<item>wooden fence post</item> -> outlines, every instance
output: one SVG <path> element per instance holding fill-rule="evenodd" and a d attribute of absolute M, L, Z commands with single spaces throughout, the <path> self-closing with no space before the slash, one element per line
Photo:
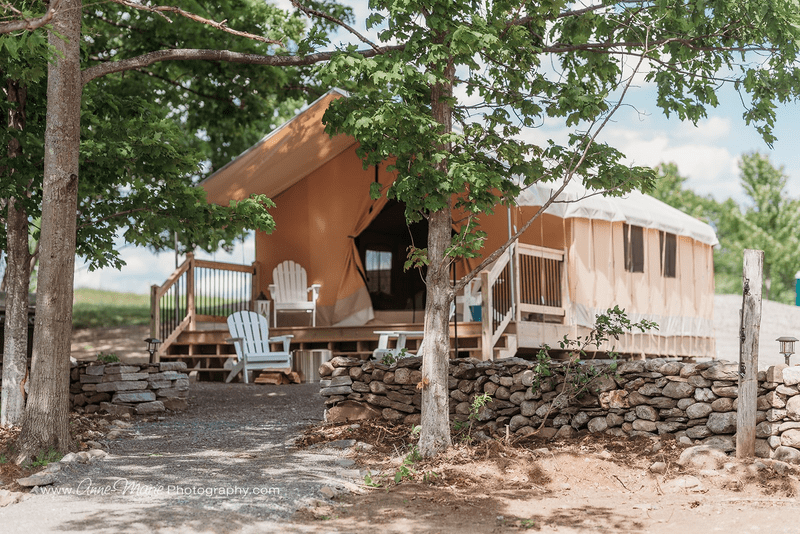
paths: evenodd
<path fill-rule="evenodd" d="M 741 326 L 737 420 L 736 453 L 737 458 L 751 458 L 755 456 L 757 394 L 758 349 L 762 302 L 762 276 L 764 256 L 764 251 L 745 249 L 743 260 L 743 300 Z"/>

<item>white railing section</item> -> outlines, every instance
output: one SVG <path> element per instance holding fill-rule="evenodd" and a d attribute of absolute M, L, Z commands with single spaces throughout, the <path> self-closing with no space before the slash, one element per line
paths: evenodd
<path fill-rule="evenodd" d="M 258 263 L 243 265 L 195 259 L 193 254 L 189 253 L 186 260 L 161 286 L 153 285 L 151 289 L 151 336 L 163 340 L 158 350 L 158 356 L 164 355 L 171 344 L 175 342 L 184 330 L 195 330 L 198 322 L 225 322 L 227 316 L 237 311 L 253 310 L 258 280 Z"/>
<path fill-rule="evenodd" d="M 480 272 L 482 292 L 482 359 L 493 359 L 494 347 L 512 320 L 521 321 L 523 317 L 537 321 L 544 321 L 546 316 L 556 320 L 565 316 L 564 298 L 566 287 L 565 253 L 561 250 L 517 243 L 512 246 L 486 270 Z M 512 279 L 516 285 L 512 288 Z"/>

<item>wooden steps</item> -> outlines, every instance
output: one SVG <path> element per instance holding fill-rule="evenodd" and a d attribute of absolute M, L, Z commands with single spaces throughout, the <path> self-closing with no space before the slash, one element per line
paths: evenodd
<path fill-rule="evenodd" d="M 372 355 L 373 350 L 377 348 L 379 336 L 373 332 L 380 330 L 398 330 L 421 331 L 425 327 L 420 323 L 414 324 L 387 324 L 352 327 L 286 327 L 272 328 L 269 333 L 274 336 L 293 335 L 291 350 L 305 350 L 326 349 L 331 351 L 333 356 L 355 357 L 366 360 Z M 227 329 L 220 328 L 220 324 L 204 324 L 197 327 L 202 329 L 182 332 L 173 344 L 168 347 L 166 354 L 160 355 L 161 361 L 185 361 L 190 371 L 196 372 L 200 380 L 222 380 L 228 375 L 224 365 L 228 359 L 235 356 L 234 346 L 224 341 L 231 336 Z M 472 357 L 480 359 L 482 353 L 481 340 L 481 323 L 458 323 L 458 355 L 455 349 L 456 342 L 454 325 L 450 326 L 451 342 L 451 357 Z M 504 336 L 501 340 L 496 355 L 512 350 L 510 341 Z M 421 338 L 408 338 L 407 345 L 410 352 L 417 352 Z"/>

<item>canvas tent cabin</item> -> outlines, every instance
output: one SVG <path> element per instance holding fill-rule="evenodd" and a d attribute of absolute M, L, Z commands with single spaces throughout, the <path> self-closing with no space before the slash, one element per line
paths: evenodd
<path fill-rule="evenodd" d="M 575 184 L 569 184 L 539 219 L 520 238 L 519 253 L 521 293 L 516 329 L 518 340 L 541 337 L 542 323 L 520 317 L 526 311 L 525 264 L 540 261 L 526 258 L 526 246 L 535 245 L 565 251 L 564 286 L 561 305 L 564 310 L 564 324 L 571 326 L 573 335 L 585 335 L 594 324 L 596 315 L 616 306 L 625 310 L 632 321 L 646 319 L 658 323 L 658 330 L 643 334 L 627 335 L 614 343 L 616 350 L 632 355 L 696 357 L 713 357 L 715 353 L 713 327 L 713 246 L 717 244 L 716 235 L 710 226 L 645 194 L 632 192 L 622 197 L 606 197 L 592 193 Z M 524 191 L 517 200 L 517 207 L 510 210 L 512 228 L 522 227 L 554 193 L 556 185 L 539 183 Z M 502 228 L 488 228 L 487 250 L 495 249 L 503 239 Z M 535 312 L 528 319 L 535 319 Z"/>
<path fill-rule="evenodd" d="M 256 234 L 256 263 L 251 266 L 212 265 L 191 259 L 162 286 L 153 288 L 154 335 L 167 340 L 160 352 L 163 358 L 224 356 L 228 353 L 214 337 L 225 338 L 223 331 L 199 331 L 198 322 L 220 321 L 235 308 L 207 309 L 201 292 L 220 285 L 218 271 L 232 270 L 246 277 L 237 284 L 244 289 L 238 305 L 254 307 L 257 294 L 266 294 L 274 267 L 290 259 L 306 268 L 309 284 L 320 284 L 316 328 L 309 328 L 306 317 L 279 316 L 275 334 L 295 334 L 293 348 L 328 348 L 335 354 L 370 354 L 377 341 L 376 329 L 421 330 L 425 287 L 419 272 L 402 270 L 408 246 L 425 247 L 427 231 L 424 221 L 407 227 L 401 203 L 368 197 L 371 182 L 389 185 L 395 177 L 383 166 L 364 169 L 356 153 L 357 141 L 346 136 L 328 137 L 320 120 L 330 101 L 346 95 L 333 89 L 202 183 L 210 201 L 223 204 L 257 193 L 273 198 L 276 229 L 271 235 Z M 634 319 L 648 318 L 661 324 L 659 331 L 625 336 L 615 344 L 617 350 L 631 355 L 701 357 L 713 355 L 713 245 L 717 242 L 712 228 L 643 194 L 633 193 L 623 198 L 589 197 L 580 187 L 572 186 L 523 234 L 517 244 L 481 274 L 481 321 L 464 321 L 463 307 L 457 307 L 451 333 L 458 336 L 458 354 L 489 358 L 548 345 L 555 348 L 564 335 L 584 335 L 594 323 L 594 315 L 618 304 Z M 511 230 L 521 226 L 549 196 L 553 186 L 540 183 L 522 193 L 516 206 L 481 218 L 481 225 L 488 233 L 485 250 L 489 253 L 506 241 Z M 461 261 L 454 275 L 464 275 L 471 263 Z"/>

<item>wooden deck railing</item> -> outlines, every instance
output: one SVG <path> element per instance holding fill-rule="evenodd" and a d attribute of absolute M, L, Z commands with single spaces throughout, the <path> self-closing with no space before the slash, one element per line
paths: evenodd
<path fill-rule="evenodd" d="M 536 246 L 516 243 L 509 248 L 490 268 L 481 272 L 482 301 L 482 359 L 493 359 L 493 351 L 496 344 L 512 320 L 521 321 L 523 313 L 540 315 L 543 321 L 545 316 L 563 317 L 565 313 L 563 296 L 566 288 L 566 272 L 564 268 L 564 251 Z"/>
<path fill-rule="evenodd" d="M 530 245 L 520 244 L 517 257 L 519 289 L 519 313 L 528 313 L 557 316 L 564 316 L 563 297 L 565 288 L 564 251 Z"/>
<path fill-rule="evenodd" d="M 158 356 L 165 354 L 168 348 L 184 330 L 195 330 L 198 322 L 224 322 L 232 312 L 254 309 L 255 292 L 258 285 L 258 262 L 249 266 L 195 259 L 193 254 L 189 253 L 186 260 L 161 286 L 153 285 L 151 289 L 151 336 L 163 340 L 158 352 Z"/>
<path fill-rule="evenodd" d="M 512 259 L 515 245 L 512 245 L 494 262 L 490 268 L 481 272 L 482 302 L 482 347 L 484 360 L 491 359 L 494 347 L 510 322 L 514 319 L 516 312 L 515 299 L 512 274 Z"/>

